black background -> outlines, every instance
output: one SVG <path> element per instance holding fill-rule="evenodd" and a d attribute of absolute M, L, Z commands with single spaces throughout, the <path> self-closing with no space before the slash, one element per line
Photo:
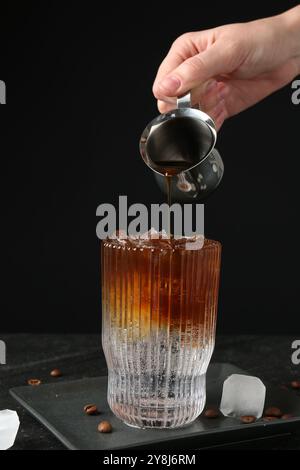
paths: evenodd
<path fill-rule="evenodd" d="M 184 2 L 179 5 L 174 2 L 140 2 L 108 6 L 98 2 L 69 3 L 65 2 L 11 3 L 10 11 L 1 10 L 0 78 L 7 83 L 7 105 L 0 107 L 2 276 L 0 332 L 28 331 L 61 332 L 96 332 L 100 330 L 100 297 L 99 242 L 95 235 L 95 207 L 104 202 L 117 203 L 119 194 L 127 194 L 130 202 L 162 202 L 162 196 L 155 185 L 152 175 L 139 157 L 138 137 L 148 121 L 158 114 L 151 90 L 157 68 L 174 39 L 184 32 L 276 14 L 297 4 L 291 1 L 273 2 L 273 8 L 262 2 Z M 299 171 L 299 107 L 291 103 L 291 87 L 287 86 L 255 107 L 227 121 L 219 134 L 217 146 L 224 159 L 226 172 L 221 188 L 206 202 L 206 235 L 222 242 L 224 250 L 218 328 L 222 333 L 299 333 L 299 233 L 298 229 Z"/>

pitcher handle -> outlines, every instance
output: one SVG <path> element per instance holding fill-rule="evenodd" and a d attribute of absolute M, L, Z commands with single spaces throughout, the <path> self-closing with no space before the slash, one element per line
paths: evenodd
<path fill-rule="evenodd" d="M 185 108 L 191 108 L 191 94 L 189 91 L 187 94 L 177 98 L 177 107 L 178 109 Z"/>

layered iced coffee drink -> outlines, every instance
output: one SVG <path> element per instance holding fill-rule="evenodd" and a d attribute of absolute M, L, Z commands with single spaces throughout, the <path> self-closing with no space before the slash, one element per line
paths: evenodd
<path fill-rule="evenodd" d="M 129 425 L 142 428 L 173 428 L 182 426 L 191 422 L 202 412 L 205 402 L 205 376 L 214 346 L 220 268 L 221 248 L 220 243 L 198 237 L 191 239 L 145 239 L 141 238 L 129 239 L 108 239 L 102 242 L 103 345 L 109 371 L 108 390 L 108 402 L 114 414 Z"/>

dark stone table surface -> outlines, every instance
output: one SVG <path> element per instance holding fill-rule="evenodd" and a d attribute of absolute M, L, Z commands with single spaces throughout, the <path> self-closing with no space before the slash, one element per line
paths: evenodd
<path fill-rule="evenodd" d="M 45 384 L 54 380 L 70 380 L 107 374 L 105 361 L 101 348 L 101 340 L 99 335 L 80 335 L 9 334 L 0 335 L 0 339 L 5 341 L 7 348 L 7 365 L 0 365 L 0 410 L 7 408 L 17 410 L 21 423 L 20 429 L 13 450 L 60 450 L 64 449 L 63 445 L 47 430 L 25 411 L 9 394 L 9 388 L 25 384 L 29 378 L 40 378 Z M 291 345 L 294 340 L 300 338 L 289 336 L 235 336 L 218 336 L 213 360 L 219 362 L 230 362 L 268 382 L 278 385 L 289 382 L 294 379 L 300 379 L 300 366 L 293 365 L 291 359 L 292 352 Z M 285 449 L 300 449 L 300 428 L 299 433 L 286 437 L 263 443 L 252 442 L 248 444 L 248 448 Z M 49 373 L 52 369 L 59 367 L 63 373 L 63 377 L 56 379 L 50 378 Z M 300 392 L 292 391 L 299 396 L 300 401 Z"/>

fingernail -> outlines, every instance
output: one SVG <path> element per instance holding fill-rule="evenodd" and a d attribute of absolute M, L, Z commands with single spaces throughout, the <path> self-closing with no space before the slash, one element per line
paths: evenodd
<path fill-rule="evenodd" d="M 217 81 L 216 80 L 212 80 L 208 82 L 206 86 L 205 91 L 207 93 L 213 90 L 217 85 Z"/>
<path fill-rule="evenodd" d="M 168 103 L 164 101 L 159 100 L 158 103 L 158 109 L 160 113 L 165 113 L 172 109 L 174 109 L 174 105 L 173 104 L 171 105 Z"/>
<path fill-rule="evenodd" d="M 175 94 L 176 92 L 179 88 L 181 84 L 180 80 L 176 77 L 172 76 L 167 76 L 169 77 L 165 77 L 158 85 L 161 90 L 166 94 Z"/>
<path fill-rule="evenodd" d="M 173 105 L 176 104 L 176 97 L 171 97 L 165 96 L 167 97 L 163 97 L 163 99 L 159 100 L 159 101 Z"/>

